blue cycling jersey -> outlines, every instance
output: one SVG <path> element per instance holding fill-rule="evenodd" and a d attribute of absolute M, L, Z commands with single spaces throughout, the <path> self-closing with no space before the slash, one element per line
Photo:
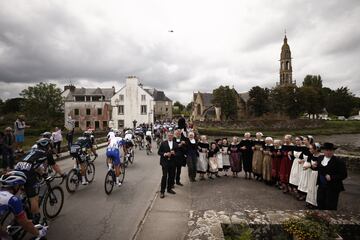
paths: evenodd
<path fill-rule="evenodd" d="M 10 211 L 16 216 L 20 215 L 23 211 L 22 201 L 17 197 L 7 191 L 0 191 L 0 216 L 4 216 L 2 215 L 9 211 Z"/>

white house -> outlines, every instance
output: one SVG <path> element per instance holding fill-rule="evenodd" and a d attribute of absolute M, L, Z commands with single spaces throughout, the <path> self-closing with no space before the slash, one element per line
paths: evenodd
<path fill-rule="evenodd" d="M 137 125 L 143 123 L 150 124 L 154 124 L 154 106 L 155 104 L 153 96 L 139 84 L 139 80 L 134 76 L 127 77 L 125 86 L 123 87 L 113 95 L 111 99 L 112 113 L 112 127 L 119 129 L 128 128 L 134 128 L 134 122 L 135 120 Z"/>

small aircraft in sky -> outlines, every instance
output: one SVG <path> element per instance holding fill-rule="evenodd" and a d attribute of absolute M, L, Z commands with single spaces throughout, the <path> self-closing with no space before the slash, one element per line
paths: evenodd
<path fill-rule="evenodd" d="M 168 32 L 173 33 L 174 31 L 173 30 L 169 30 Z"/>

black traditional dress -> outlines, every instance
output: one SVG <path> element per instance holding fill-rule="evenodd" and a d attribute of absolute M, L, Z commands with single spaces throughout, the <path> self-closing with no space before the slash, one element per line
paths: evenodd
<path fill-rule="evenodd" d="M 232 172 L 238 173 L 236 172 L 241 172 L 242 168 L 241 161 L 240 150 L 240 146 L 239 144 L 235 144 L 231 143 L 230 146 L 229 150 L 230 156 L 230 163 Z"/>
<path fill-rule="evenodd" d="M 242 139 L 240 143 L 241 150 L 243 162 L 243 167 L 245 172 L 252 172 L 252 161 L 253 153 L 252 149 L 253 143 L 251 139 Z M 246 149 L 241 149 L 244 148 Z"/>

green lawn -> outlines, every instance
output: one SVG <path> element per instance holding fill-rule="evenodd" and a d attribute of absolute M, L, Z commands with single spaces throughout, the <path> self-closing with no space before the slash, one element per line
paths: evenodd
<path fill-rule="evenodd" d="M 231 129 L 224 127 L 199 127 L 198 129 L 200 134 L 203 134 L 213 136 L 236 136 L 243 135 L 247 131 L 254 133 L 259 131 L 263 133 L 264 135 L 278 137 L 282 136 L 286 134 L 290 134 L 294 136 L 307 134 L 312 135 L 322 135 L 345 134 L 349 134 L 360 133 L 360 121 L 326 121 L 323 126 L 318 128 L 290 129 L 282 129 L 276 130 L 269 128 L 262 128 L 254 129 L 256 128 L 240 129 Z"/>

